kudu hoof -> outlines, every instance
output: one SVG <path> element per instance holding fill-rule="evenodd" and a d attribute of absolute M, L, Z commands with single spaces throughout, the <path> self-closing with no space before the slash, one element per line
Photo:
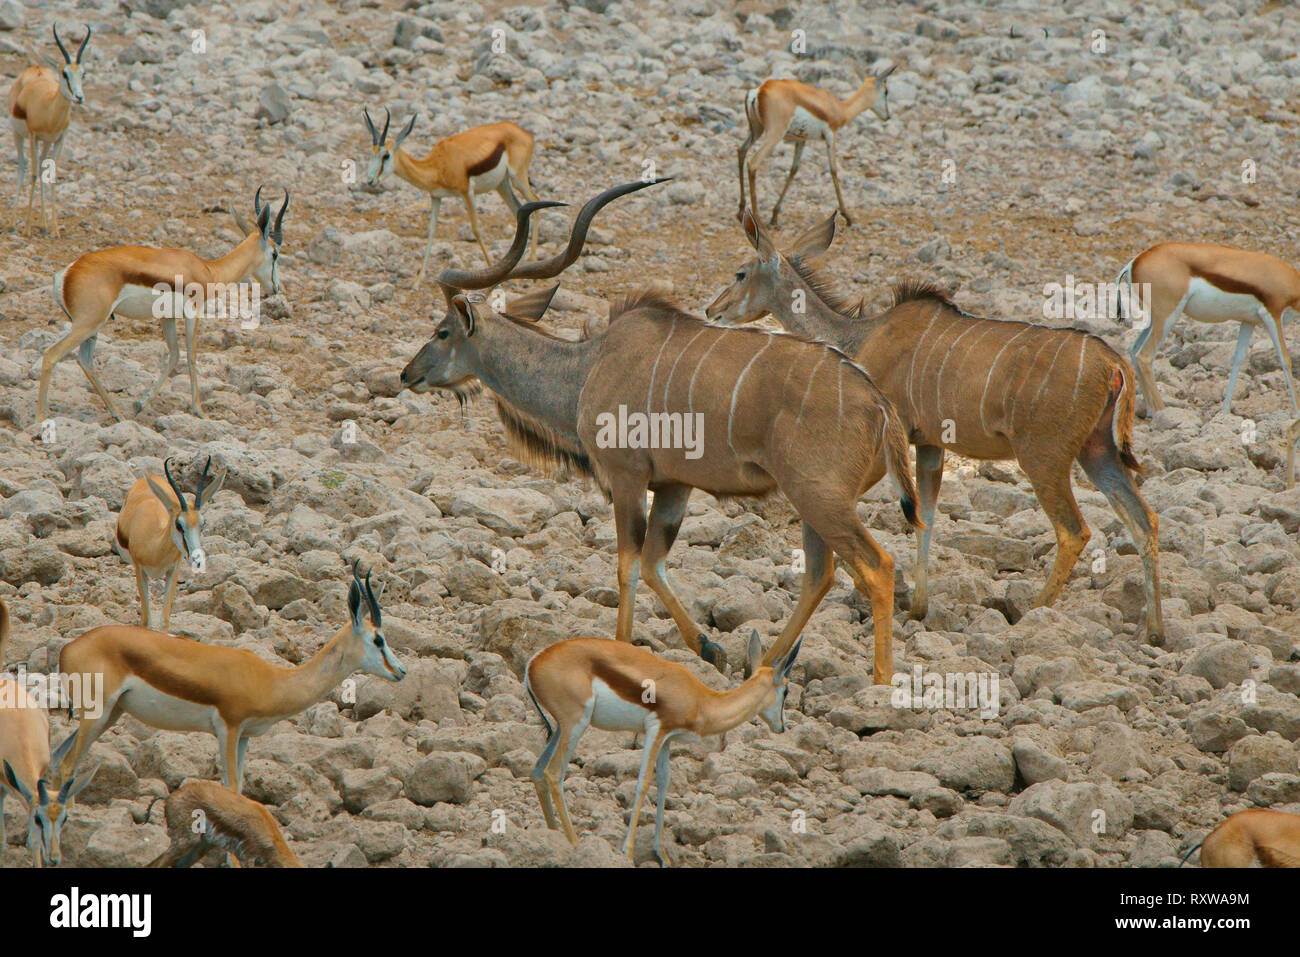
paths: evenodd
<path fill-rule="evenodd" d="M 721 645 L 700 634 L 698 638 L 700 647 L 699 654 L 701 658 L 713 666 L 721 673 L 725 675 L 727 671 L 727 660 L 725 652 Z"/>

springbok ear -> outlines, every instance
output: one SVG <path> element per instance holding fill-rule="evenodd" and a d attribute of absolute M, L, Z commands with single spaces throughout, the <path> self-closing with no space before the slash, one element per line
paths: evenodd
<path fill-rule="evenodd" d="M 62 785 L 59 792 L 59 803 L 65 803 L 76 798 L 91 782 L 102 765 L 102 762 L 97 764 L 84 776 L 75 775 Z"/>
<path fill-rule="evenodd" d="M 474 335 L 476 322 L 472 305 L 464 294 L 459 294 L 452 298 L 451 307 L 460 319 L 465 328 L 466 336 L 470 337 Z"/>
<path fill-rule="evenodd" d="M 74 731 L 56 747 L 51 756 L 50 762 L 52 767 L 57 769 L 62 763 L 63 759 L 69 752 L 77 737 L 78 732 Z"/>
<path fill-rule="evenodd" d="M 232 216 L 238 230 L 246 236 L 254 231 L 253 226 L 248 222 L 244 216 L 237 211 L 235 204 L 225 201 L 222 205 L 227 212 Z"/>
<path fill-rule="evenodd" d="M 802 645 L 802 637 L 799 638 L 788 654 L 774 663 L 774 681 L 779 684 L 785 680 L 798 655 Z"/>
<path fill-rule="evenodd" d="M 262 239 L 265 240 L 267 236 L 270 223 L 271 210 L 269 204 L 261 208 L 257 218 L 257 229 Z"/>
<path fill-rule="evenodd" d="M 812 258 L 823 254 L 828 250 L 834 239 L 836 228 L 837 212 L 833 212 L 828 219 L 803 233 L 795 242 L 790 254 L 791 258 L 797 259 Z"/>
<path fill-rule="evenodd" d="M 549 307 L 560 286 L 557 282 L 555 286 L 523 295 L 509 302 L 502 313 L 511 318 L 523 321 L 534 322 L 540 320 Z"/>
<path fill-rule="evenodd" d="M 17 777 L 10 763 L 6 760 L 4 763 L 4 778 L 11 788 L 12 788 L 30 804 L 32 803 L 32 795 L 30 791 Z"/>
<path fill-rule="evenodd" d="M 761 639 L 756 629 L 752 629 L 747 649 L 747 655 L 743 670 L 744 679 L 750 678 L 757 669 L 761 660 L 762 652 Z"/>
<path fill-rule="evenodd" d="M 203 491 L 204 503 L 210 502 L 213 497 L 220 491 L 223 486 L 228 474 L 228 469 L 222 472 L 219 477 L 206 486 Z"/>
<path fill-rule="evenodd" d="M 146 481 L 150 489 L 153 493 L 168 509 L 170 513 L 179 513 L 180 509 L 180 504 L 176 501 L 175 497 L 162 489 L 154 480 L 152 476 L 146 476 Z"/>
<path fill-rule="evenodd" d="M 879 81 L 883 81 L 897 69 L 897 64 L 893 64 L 882 72 L 877 72 L 874 77 Z"/>

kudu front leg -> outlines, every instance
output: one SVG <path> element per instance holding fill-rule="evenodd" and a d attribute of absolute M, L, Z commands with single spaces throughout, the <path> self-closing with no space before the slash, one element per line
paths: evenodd
<path fill-rule="evenodd" d="M 612 490 L 616 534 L 618 590 L 619 594 L 618 614 L 615 638 L 629 643 L 632 639 L 636 588 L 647 529 L 645 506 L 646 485 L 637 483 L 617 482 Z"/>
<path fill-rule="evenodd" d="M 764 656 L 761 664 L 768 666 L 788 652 L 798 638 L 809 619 L 829 591 L 834 579 L 833 556 L 829 547 L 812 526 L 805 521 L 802 527 L 805 572 L 798 601 L 780 636 Z"/>
<path fill-rule="evenodd" d="M 1035 607 L 1050 606 L 1059 597 L 1078 559 L 1091 537 L 1090 530 L 1084 521 L 1072 491 L 1069 464 L 1065 466 L 1026 470 L 1035 493 L 1053 526 L 1057 541 L 1057 552 L 1051 572 L 1034 603 Z M 1026 454 L 1017 456 L 1023 468 L 1030 457 Z"/>
<path fill-rule="evenodd" d="M 664 604 L 687 645 L 698 655 L 725 674 L 727 669 L 726 655 L 721 645 L 709 639 L 695 622 L 670 587 L 666 578 L 665 561 L 679 531 L 691 492 L 688 486 L 674 485 L 656 488 L 641 558 L 641 568 L 646 582 Z"/>

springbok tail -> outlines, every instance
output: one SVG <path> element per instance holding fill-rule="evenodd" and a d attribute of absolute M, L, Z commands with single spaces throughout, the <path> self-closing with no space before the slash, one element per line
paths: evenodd
<path fill-rule="evenodd" d="M 546 714 L 542 708 L 531 686 L 530 667 L 532 662 L 531 659 L 525 669 L 524 678 L 525 688 L 531 700 L 538 712 L 546 732 L 548 740 L 554 735 L 555 730 L 550 723 Z"/>
<path fill-rule="evenodd" d="M 1135 260 L 1130 260 L 1123 268 L 1117 276 L 1115 281 L 1116 293 L 1116 319 L 1120 322 L 1127 321 L 1128 317 L 1125 308 L 1125 297 L 1121 290 L 1121 284 L 1126 285 L 1131 297 L 1132 285 L 1132 268 Z"/>
<path fill-rule="evenodd" d="M 11 630 L 11 625 L 9 612 L 6 603 L 0 598 L 0 669 L 3 669 L 4 659 L 4 650 L 9 638 Z"/>
<path fill-rule="evenodd" d="M 881 442 L 885 460 L 887 474 L 900 497 L 900 505 L 908 523 L 918 530 L 926 528 L 917 511 L 918 494 L 910 461 L 907 433 L 897 412 L 891 403 L 880 406 L 883 416 Z"/>
<path fill-rule="evenodd" d="M 1112 396 L 1114 404 L 1114 411 L 1112 421 L 1112 436 L 1123 464 L 1131 470 L 1140 474 L 1144 472 L 1144 468 L 1137 460 L 1132 449 L 1132 437 L 1135 414 L 1135 376 L 1131 364 L 1121 357 L 1117 357 L 1117 361 L 1112 380 Z"/>
<path fill-rule="evenodd" d="M 1201 848 L 1204 842 L 1203 841 L 1197 843 L 1184 854 L 1180 861 L 1179 867 L 1183 866 L 1194 852 Z"/>

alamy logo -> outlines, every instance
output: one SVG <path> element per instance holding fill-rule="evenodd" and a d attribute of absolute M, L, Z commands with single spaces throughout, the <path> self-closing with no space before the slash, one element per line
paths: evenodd
<path fill-rule="evenodd" d="M 990 719 L 998 716 L 1000 689 L 998 672 L 945 673 L 924 672 L 920 665 L 914 665 L 911 674 L 901 672 L 893 674 L 891 703 L 894 707 L 916 710 L 979 711 L 980 717 Z"/>
<path fill-rule="evenodd" d="M 597 434 L 596 441 L 599 448 L 652 449 L 684 449 L 686 459 L 699 459 L 703 453 L 704 413 L 655 412 L 651 413 L 636 411 L 630 413 L 625 405 L 620 405 L 616 414 L 612 412 L 599 413 L 596 417 Z"/>
<path fill-rule="evenodd" d="M 74 709 L 81 717 L 95 719 L 102 716 L 104 696 L 104 673 L 28 673 L 24 665 L 19 664 L 9 681 L 0 681 L 0 709 L 28 707 L 54 711 Z M 0 677 L 8 674 L 0 671 Z"/>
<path fill-rule="evenodd" d="M 51 899 L 50 927 L 57 929 L 100 928 L 129 928 L 137 938 L 149 937 L 151 930 L 151 894 L 82 894 L 75 885 L 68 894 L 54 895 Z"/>
<path fill-rule="evenodd" d="M 1043 314 L 1046 319 L 1093 320 L 1127 318 L 1142 326 L 1150 322 L 1150 283 L 1089 282 L 1077 281 L 1075 276 L 1067 274 L 1064 283 L 1050 282 L 1043 286 Z"/>

